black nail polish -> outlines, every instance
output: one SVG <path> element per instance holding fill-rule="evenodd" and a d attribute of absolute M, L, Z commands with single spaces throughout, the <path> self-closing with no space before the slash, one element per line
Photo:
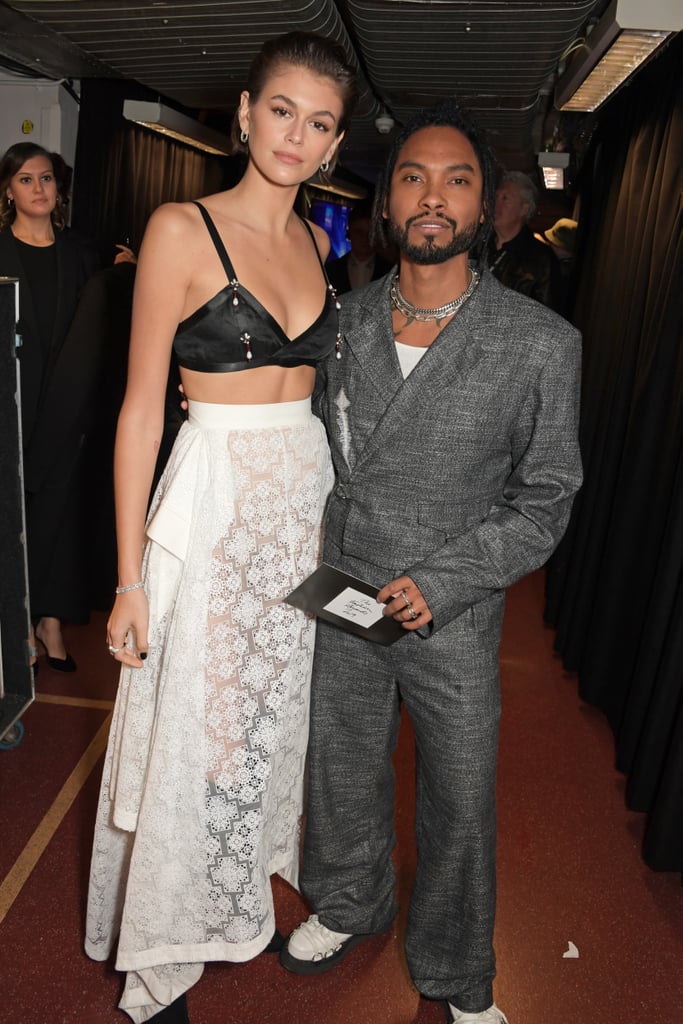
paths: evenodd
<path fill-rule="evenodd" d="M 142 661 L 146 660 L 147 656 L 147 652 L 141 652 L 139 656 Z"/>

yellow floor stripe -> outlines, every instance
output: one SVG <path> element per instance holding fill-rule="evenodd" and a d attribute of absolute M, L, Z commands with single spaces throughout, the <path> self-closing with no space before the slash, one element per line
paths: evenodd
<path fill-rule="evenodd" d="M 56 798 L 0 886 L 0 923 L 2 922 L 46 848 L 106 747 L 111 718 L 109 714 L 76 766 L 69 776 Z"/>
<path fill-rule="evenodd" d="M 114 700 L 99 700 L 59 695 L 36 693 L 35 698 L 35 702 L 68 706 L 85 707 L 98 709 L 111 710 L 114 705 Z"/>

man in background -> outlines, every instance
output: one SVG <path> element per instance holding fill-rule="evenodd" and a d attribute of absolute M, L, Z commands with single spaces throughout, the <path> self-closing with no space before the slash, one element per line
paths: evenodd
<path fill-rule="evenodd" d="M 493 224 L 494 229 L 488 248 L 488 264 L 495 277 L 504 285 L 529 296 L 556 310 L 560 300 L 560 280 L 557 260 L 551 248 L 535 238 L 528 224 L 536 211 L 538 192 L 534 182 L 523 172 L 511 171 L 503 175 L 496 190 Z"/>

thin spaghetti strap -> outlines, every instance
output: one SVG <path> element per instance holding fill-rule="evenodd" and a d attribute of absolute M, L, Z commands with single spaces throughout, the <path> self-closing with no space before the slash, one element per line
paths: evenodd
<path fill-rule="evenodd" d="M 193 204 L 198 207 L 220 259 L 227 276 L 228 281 L 231 285 L 236 279 L 236 275 L 223 242 L 213 221 L 205 207 L 199 201 L 193 201 Z"/>
<path fill-rule="evenodd" d="M 311 238 L 315 252 L 322 270 L 324 278 L 328 285 L 330 284 L 325 267 L 324 263 L 322 259 L 312 230 L 308 222 L 304 218 L 300 218 Z"/>
<path fill-rule="evenodd" d="M 336 288 L 330 281 L 323 261 L 320 254 L 312 229 L 306 220 L 301 218 L 311 238 L 326 284 L 328 294 L 333 302 L 337 312 L 337 331 L 335 347 L 335 355 L 338 360 L 341 359 L 341 352 L 343 337 L 340 331 L 339 318 L 339 311 L 341 308 L 338 298 Z"/>

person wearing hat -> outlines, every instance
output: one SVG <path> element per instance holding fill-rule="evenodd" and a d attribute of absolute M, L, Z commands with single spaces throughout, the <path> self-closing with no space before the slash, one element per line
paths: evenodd
<path fill-rule="evenodd" d="M 543 232 L 545 238 L 553 247 L 557 257 L 561 260 L 570 260 L 574 257 L 576 233 L 578 225 L 576 220 L 568 218 L 560 218 L 553 226 Z"/>

